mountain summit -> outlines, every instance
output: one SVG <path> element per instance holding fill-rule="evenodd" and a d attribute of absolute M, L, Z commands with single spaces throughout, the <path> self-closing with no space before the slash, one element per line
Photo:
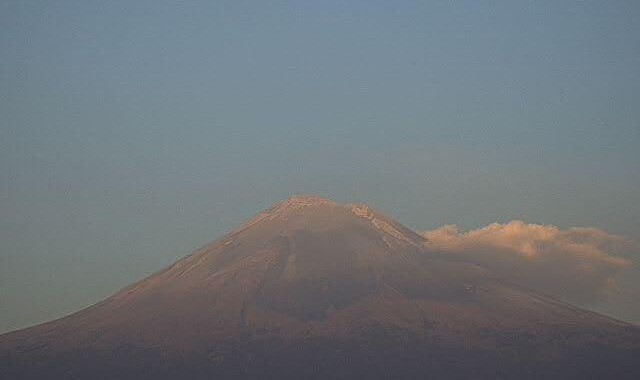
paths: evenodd
<path fill-rule="evenodd" d="M 8 379 L 195 379 L 216 378 L 347 379 L 361 377 L 369 379 L 396 378 L 520 378 L 640 378 L 640 329 L 509 284 L 483 267 L 423 250 L 424 238 L 376 210 L 361 204 L 343 205 L 315 196 L 296 196 L 262 212 L 233 231 L 161 271 L 126 288 L 106 300 L 60 320 L 0 336 L 0 377 Z"/>

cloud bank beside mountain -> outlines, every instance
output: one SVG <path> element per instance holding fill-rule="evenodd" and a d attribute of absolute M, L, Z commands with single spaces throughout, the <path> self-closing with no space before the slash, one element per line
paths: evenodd
<path fill-rule="evenodd" d="M 448 225 L 422 233 L 428 241 L 425 245 L 429 251 L 455 256 L 470 261 L 487 268 L 512 282 L 578 305 L 588 305 L 616 295 L 618 290 L 615 278 L 618 274 L 632 266 L 632 261 L 624 257 L 637 255 L 640 250 L 638 245 L 624 237 L 610 234 L 596 228 L 571 228 L 563 230 L 551 225 L 530 224 L 520 221 L 512 221 L 506 224 L 494 223 L 482 228 L 461 233 L 455 225 Z"/>

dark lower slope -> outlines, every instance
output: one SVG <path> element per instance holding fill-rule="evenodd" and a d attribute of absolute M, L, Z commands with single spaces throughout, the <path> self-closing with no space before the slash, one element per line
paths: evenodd
<path fill-rule="evenodd" d="M 638 350 L 614 349 L 600 345 L 588 345 L 581 348 L 556 346 L 527 346 L 527 337 L 513 335 L 504 338 L 504 345 L 499 349 L 488 349 L 434 346 L 425 342 L 389 342 L 388 338 L 376 332 L 371 337 L 363 336 L 366 341 L 321 340 L 311 339 L 286 344 L 280 341 L 234 342 L 233 349 L 221 357 L 214 353 L 200 352 L 183 355 L 168 354 L 159 349 L 140 349 L 125 346 L 109 352 L 87 350 L 71 351 L 59 356 L 4 358 L 2 379 L 155 379 L 332 379 L 595 379 L 639 379 Z"/>

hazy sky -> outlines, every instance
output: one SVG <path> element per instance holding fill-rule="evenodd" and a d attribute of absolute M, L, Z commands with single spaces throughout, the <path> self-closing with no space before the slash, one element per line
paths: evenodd
<path fill-rule="evenodd" d="M 420 231 L 454 223 L 466 230 L 515 219 L 568 227 L 587 226 L 640 239 L 640 3 L 636 1 L 202 1 L 62 1 L 0 0 L 0 332 L 51 319 L 82 308 L 187 254 L 275 202 L 297 193 L 313 193 L 341 201 L 364 201 Z M 640 275 L 627 279 L 627 286 L 640 288 Z"/>

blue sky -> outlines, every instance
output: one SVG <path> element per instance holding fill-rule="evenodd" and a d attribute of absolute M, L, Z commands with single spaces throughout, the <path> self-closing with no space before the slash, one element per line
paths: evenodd
<path fill-rule="evenodd" d="M 321 1 L 199 1 L 186 2 L 138 1 L 4 1 L 0 1 L 0 276 L 0 332 L 36 323 L 79 309 L 160 268 L 218 236 L 262 209 L 295 193 L 313 193 L 340 201 L 369 203 L 417 230 L 455 223 L 465 229 L 516 219 L 561 226 L 589 226 L 640 239 L 640 4 L 636 1 L 491 1 Z"/>

